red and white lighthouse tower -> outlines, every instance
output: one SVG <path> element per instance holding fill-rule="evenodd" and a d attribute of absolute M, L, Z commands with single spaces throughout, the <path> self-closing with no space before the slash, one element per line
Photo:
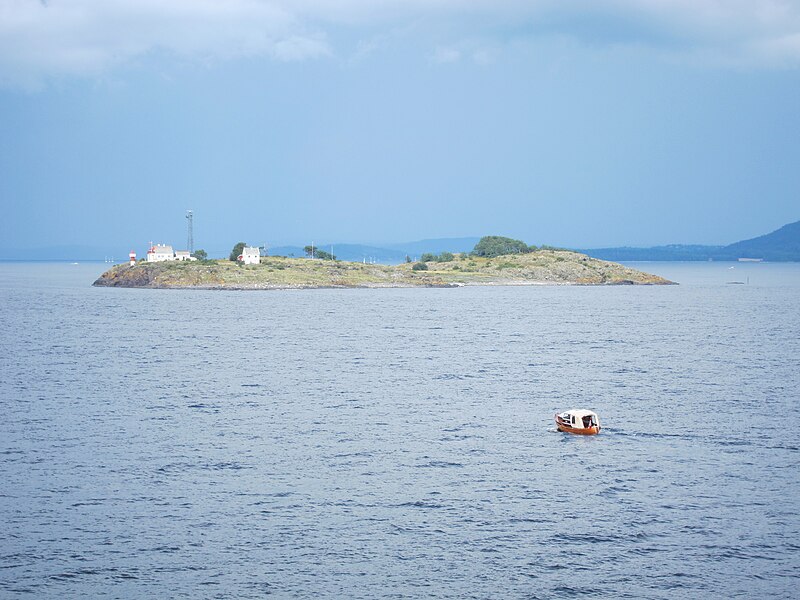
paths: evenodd
<path fill-rule="evenodd" d="M 131 266 L 135 266 L 136 260 L 136 254 L 133 250 L 129 253 L 130 265 Z"/>

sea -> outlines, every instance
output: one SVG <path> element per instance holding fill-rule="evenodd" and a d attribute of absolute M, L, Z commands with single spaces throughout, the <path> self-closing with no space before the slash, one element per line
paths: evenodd
<path fill-rule="evenodd" d="M 0 263 L 0 598 L 551 598 L 798 598 L 800 569 L 800 264 L 642 263 L 633 265 L 680 283 L 675 286 L 580 287 L 564 286 L 254 291 L 213 291 L 92 288 L 91 284 L 108 264 Z M 598 436 L 576 436 L 555 431 L 553 414 L 573 407 L 596 410 L 603 428 Z"/>

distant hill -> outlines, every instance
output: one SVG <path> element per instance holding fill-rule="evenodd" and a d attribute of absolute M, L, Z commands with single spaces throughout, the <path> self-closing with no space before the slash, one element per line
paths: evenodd
<path fill-rule="evenodd" d="M 470 252 L 481 238 L 477 237 L 464 237 L 462 238 L 449 238 L 427 239 L 411 242 L 384 245 L 386 248 L 396 250 L 412 256 L 427 253 L 439 254 L 443 252 L 460 253 Z"/>
<path fill-rule="evenodd" d="M 387 244 L 378 246 L 355 244 L 320 244 L 319 247 L 327 252 L 331 252 L 331 245 L 335 255 L 342 260 L 358 262 L 375 262 L 385 264 L 398 264 L 404 262 L 407 255 L 413 260 L 425 253 L 439 254 L 443 252 L 459 253 L 471 251 L 480 238 L 476 237 L 452 238 L 430 239 L 411 242 Z M 305 256 L 304 248 L 297 246 L 280 246 L 268 249 L 269 255 L 275 256 L 300 257 Z"/>
<path fill-rule="evenodd" d="M 771 233 L 725 246 L 697 245 L 668 245 L 644 248 L 624 247 L 581 249 L 576 250 L 595 258 L 616 262 L 635 261 L 685 261 L 734 260 L 741 258 L 753 258 L 768 261 L 800 261 L 800 221 L 783 226 Z M 334 254 L 341 260 L 359 262 L 372 262 L 384 264 L 398 264 L 404 262 L 407 255 L 414 261 L 425 253 L 439 254 L 443 252 L 466 253 L 471 251 L 481 238 L 475 237 L 443 238 L 377 245 L 349 244 L 332 244 Z M 0 260 L 99 260 L 114 258 L 116 262 L 126 261 L 128 250 L 122 247 L 115 250 L 77 246 L 58 246 L 60 247 L 21 249 L 0 249 Z M 268 254 L 273 256 L 302 257 L 306 254 L 301 246 L 286 245 L 268 249 Z M 228 253 L 206 249 L 211 257 L 226 257 Z M 317 246 L 327 252 L 331 252 L 331 244 L 327 243 Z"/>
<path fill-rule="evenodd" d="M 713 260 L 714 254 L 724 248 L 724 246 L 682 245 L 669 245 L 643 248 L 635 247 L 619 247 L 588 249 L 581 249 L 577 251 L 599 259 L 617 262 L 634 261 L 700 261 Z"/>
<path fill-rule="evenodd" d="M 405 261 L 406 252 L 385 248 L 356 244 L 322 244 L 317 247 L 329 253 L 332 249 L 335 256 L 341 260 L 357 262 L 375 262 L 383 264 L 398 264 Z M 273 256 L 300 257 L 307 256 L 302 246 L 281 246 L 273 248 L 268 248 L 268 255 Z"/>
<path fill-rule="evenodd" d="M 704 261 L 711 260 L 734 261 L 740 258 L 751 258 L 777 262 L 792 261 L 800 261 L 800 221 L 783 226 L 774 232 L 751 239 L 741 241 L 725 246 L 683 245 L 671 245 L 646 248 L 621 247 L 613 248 L 583 249 L 578 251 L 600 259 L 614 261 Z"/>
<path fill-rule="evenodd" d="M 723 248 L 719 255 L 730 259 L 747 258 L 761 258 L 768 261 L 800 261 L 800 221 L 786 225 L 771 233 L 751 239 L 737 242 Z"/>
<path fill-rule="evenodd" d="M 401 243 L 394 243 L 377 246 L 364 244 L 326 243 L 317 246 L 329 253 L 332 245 L 334 254 L 341 260 L 360 262 L 372 262 L 384 264 L 398 264 L 404 262 L 407 255 L 415 259 L 426 253 L 440 254 L 442 252 L 458 253 L 471 251 L 480 238 L 471 237 L 467 238 L 452 238 L 430 239 Z M 0 260 L 91 260 L 100 261 L 113 258 L 117 262 L 126 261 L 130 247 L 121 247 L 111 251 L 107 248 L 80 246 L 54 246 L 35 248 L 0 248 Z M 306 254 L 302 246 L 285 245 L 268 248 L 268 254 L 273 256 L 302 257 Z M 209 256 L 223 258 L 228 256 L 229 250 L 220 250 L 205 246 Z M 141 253 L 146 252 L 146 247 L 137 249 Z"/>

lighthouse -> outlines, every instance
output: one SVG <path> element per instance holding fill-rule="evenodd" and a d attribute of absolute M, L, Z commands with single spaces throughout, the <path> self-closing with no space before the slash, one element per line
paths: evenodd
<path fill-rule="evenodd" d="M 135 266 L 136 260 L 136 253 L 133 251 L 129 252 L 130 266 Z"/>

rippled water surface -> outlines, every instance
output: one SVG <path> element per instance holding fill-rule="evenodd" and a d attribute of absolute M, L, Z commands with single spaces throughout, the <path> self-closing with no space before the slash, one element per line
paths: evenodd
<path fill-rule="evenodd" d="M 726 265 L 716 263 L 643 265 L 683 284 L 670 287 L 556 287 L 238 292 L 96 289 L 89 287 L 104 265 L 0 264 L 0 597 L 152 597 L 541 598 L 586 596 L 644 598 L 708 597 L 795 598 L 800 572 L 800 265 Z M 552 413 L 575 406 L 598 410 L 605 430 L 590 438 L 554 432 Z"/>

